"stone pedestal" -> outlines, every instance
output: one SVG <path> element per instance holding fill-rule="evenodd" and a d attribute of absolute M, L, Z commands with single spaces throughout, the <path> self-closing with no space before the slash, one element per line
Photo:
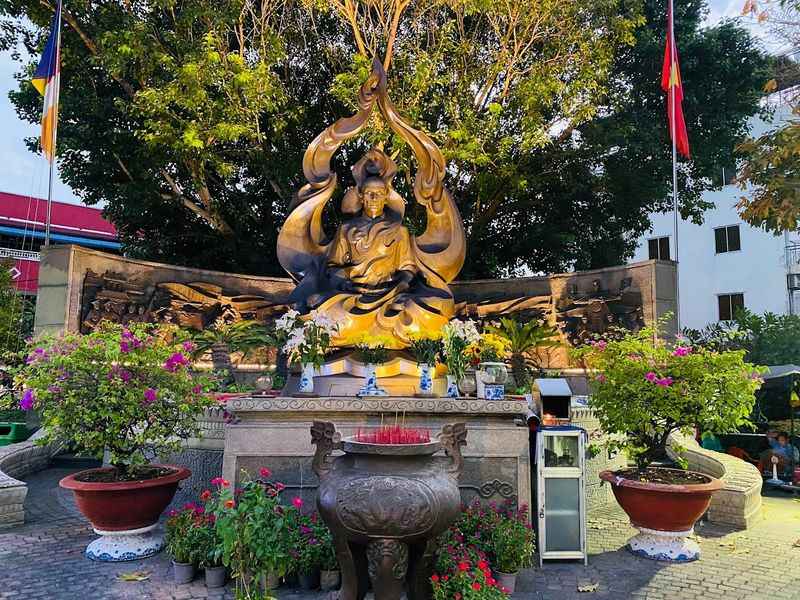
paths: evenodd
<path fill-rule="evenodd" d="M 314 502 L 318 480 L 311 468 L 311 459 L 315 452 L 307 433 L 314 421 L 333 421 L 343 437 L 384 424 L 404 423 L 406 427 L 426 428 L 434 435 L 447 423 L 464 422 L 469 430 L 469 443 L 464 452 L 465 466 L 459 485 L 463 499 L 468 502 L 476 497 L 483 501 L 517 500 L 521 504 L 531 505 L 531 488 L 529 446 L 529 432 L 522 419 L 526 406 L 525 402 L 516 400 L 488 401 L 469 399 L 429 398 L 405 398 L 399 397 L 375 399 L 343 397 L 299 398 L 280 397 L 276 398 L 240 398 L 229 401 L 228 410 L 235 414 L 237 422 L 226 426 L 223 465 L 223 476 L 230 481 L 240 481 L 243 469 L 257 478 L 260 467 L 265 466 L 271 470 L 275 479 L 284 483 L 289 496 L 300 496 L 308 504 Z"/>

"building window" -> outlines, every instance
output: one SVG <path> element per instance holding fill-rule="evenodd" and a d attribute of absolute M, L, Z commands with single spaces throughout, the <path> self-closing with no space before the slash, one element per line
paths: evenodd
<path fill-rule="evenodd" d="M 654 260 L 670 260 L 670 251 L 669 236 L 664 236 L 666 237 L 652 238 L 648 240 L 649 259 Z"/>
<path fill-rule="evenodd" d="M 716 254 L 730 252 L 741 250 L 741 246 L 739 225 L 734 225 L 730 226 L 720 227 L 714 229 Z"/>
<path fill-rule="evenodd" d="M 719 321 L 728 321 L 733 319 L 740 310 L 744 309 L 744 297 L 742 293 L 735 293 L 731 294 L 723 294 L 718 296 Z"/>

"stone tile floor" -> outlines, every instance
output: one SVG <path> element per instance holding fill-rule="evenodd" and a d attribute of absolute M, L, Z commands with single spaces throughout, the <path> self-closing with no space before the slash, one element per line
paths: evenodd
<path fill-rule="evenodd" d="M 589 515 L 589 567 L 574 562 L 546 563 L 543 569 L 530 569 L 521 574 L 514 600 L 623 599 L 668 600 L 800 600 L 800 502 L 782 495 L 765 498 L 764 517 L 752 530 L 740 532 L 709 524 L 698 525 L 697 535 L 704 553 L 702 561 L 678 565 L 659 563 L 636 557 L 623 549 L 625 541 L 634 532 L 617 506 Z M 94 536 L 76 509 L 70 495 L 57 487 L 58 478 L 75 469 L 52 468 L 28 478 L 30 488 L 26 503 L 28 522 L 23 526 L 0 530 L 0 600 L 46 599 L 50 600 L 141 599 L 148 600 L 233 598 L 232 590 L 207 590 L 200 578 L 191 584 L 178 586 L 171 583 L 168 557 L 164 554 L 144 561 L 116 564 L 96 563 L 83 558 L 83 548 Z M 280 589 L 275 592 L 279 600 L 321 600 L 326 594 Z M 145 569 L 151 578 L 143 582 L 125 582 L 117 580 L 117 574 Z M 578 593 L 578 585 L 597 584 L 596 592 Z"/>

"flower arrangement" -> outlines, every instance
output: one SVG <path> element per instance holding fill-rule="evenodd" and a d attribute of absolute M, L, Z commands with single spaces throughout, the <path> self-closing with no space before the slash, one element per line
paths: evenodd
<path fill-rule="evenodd" d="M 172 341 L 174 328 L 140 324 L 120 325 L 102 322 L 97 330 L 87 335 L 68 333 L 57 336 L 45 336 L 31 343 L 25 365 L 18 372 L 14 382 L 22 392 L 21 409 L 40 411 L 44 432 L 41 443 L 67 439 L 79 450 L 101 459 L 106 450 L 117 480 L 139 479 L 146 476 L 144 468 L 153 454 L 161 455 L 180 450 L 184 438 L 199 436 L 198 419 L 206 408 L 216 403 L 205 391 L 206 379 L 189 373 L 189 360 L 183 345 Z"/>
<path fill-rule="evenodd" d="M 433 335 L 420 334 L 411 335 L 409 349 L 412 354 L 419 364 L 435 365 L 443 351 L 442 340 L 441 334 Z"/>
<path fill-rule="evenodd" d="M 467 349 L 470 359 L 470 363 L 475 366 L 482 362 L 503 362 L 508 354 L 510 347 L 508 340 L 494 333 L 482 333 L 479 340 L 469 345 Z"/>
<path fill-rule="evenodd" d="M 176 563 L 187 564 L 193 564 L 203 560 L 202 552 L 199 543 L 208 529 L 208 517 L 203 506 L 199 506 L 193 503 L 188 503 L 179 510 L 171 510 L 165 524 L 165 547 Z"/>
<path fill-rule="evenodd" d="M 625 449 L 641 471 L 654 461 L 665 458 L 668 436 L 674 432 L 690 433 L 693 428 L 718 433 L 733 430 L 748 423 L 755 399 L 754 395 L 761 382 L 759 374 L 763 369 L 744 362 L 744 351 L 717 351 L 682 344 L 672 345 L 658 337 L 659 324 L 612 340 L 596 340 L 572 353 L 594 375 L 590 380 L 593 394 L 589 404 L 596 412 L 604 431 L 611 434 L 605 445 L 613 449 Z"/>
<path fill-rule="evenodd" d="M 268 481 L 271 473 L 265 468 L 260 471 L 261 480 L 253 480 L 244 472 L 240 489 L 232 490 L 229 482 L 220 477 L 211 480 L 215 490 L 205 494 L 206 509 L 215 516 L 215 528 L 221 544 L 222 563 L 231 569 L 232 575 L 236 580 L 236 597 L 244 599 L 259 598 L 258 581 L 271 574 L 281 576 L 287 572 L 292 561 L 287 542 L 289 538 L 289 526 L 288 509 L 280 504 L 279 497 L 284 487 L 281 483 Z"/>
<path fill-rule="evenodd" d="M 479 343 L 480 337 L 474 322 L 470 320 L 462 321 L 453 318 L 443 329 L 442 339 L 443 343 L 443 355 L 449 372 L 457 381 L 462 378 L 469 364 L 469 357 L 467 350 L 470 345 Z"/>
<path fill-rule="evenodd" d="M 337 329 L 336 324 L 323 314 L 313 310 L 307 317 L 301 317 L 297 311 L 289 310 L 275 322 L 275 338 L 278 343 L 283 345 L 283 350 L 290 361 L 294 360 L 302 364 L 312 364 L 318 368 L 323 364 L 325 355 L 331 344 L 331 338 Z"/>
<path fill-rule="evenodd" d="M 320 518 L 316 513 L 306 514 L 302 512 L 303 500 L 298 497 L 294 499 L 292 516 L 290 518 L 290 553 L 293 558 L 297 573 L 303 575 L 309 575 L 320 569 L 323 561 L 323 556 L 326 550 L 321 539 L 327 529 L 321 522 Z"/>
<path fill-rule="evenodd" d="M 389 348 L 391 341 L 384 337 L 380 336 L 363 336 L 354 341 L 353 345 L 357 356 L 360 361 L 365 364 L 378 365 L 387 362 L 389 355 Z"/>

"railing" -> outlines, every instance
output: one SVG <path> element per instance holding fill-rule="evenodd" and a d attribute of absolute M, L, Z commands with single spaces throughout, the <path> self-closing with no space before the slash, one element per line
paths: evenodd
<path fill-rule="evenodd" d="M 15 249 L 4 248 L 0 248 L 0 258 L 13 258 L 23 260 L 39 262 L 40 258 L 40 253 L 35 251 L 27 251 Z"/>
<path fill-rule="evenodd" d="M 800 244 L 796 243 L 786 245 L 786 261 L 787 267 L 792 268 L 797 268 L 800 264 Z"/>

